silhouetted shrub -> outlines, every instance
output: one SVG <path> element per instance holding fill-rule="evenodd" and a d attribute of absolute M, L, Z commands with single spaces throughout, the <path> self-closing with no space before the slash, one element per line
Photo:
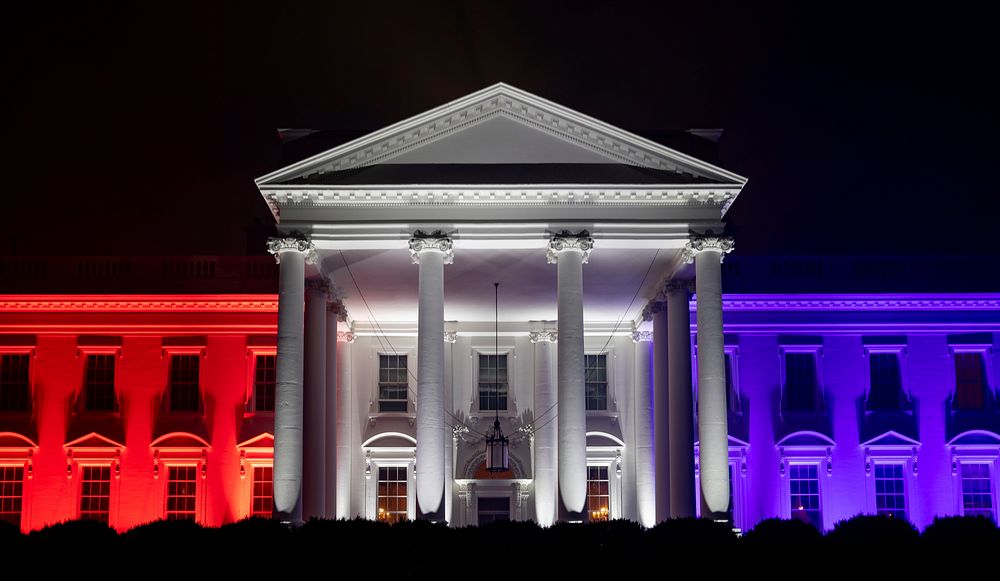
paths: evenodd
<path fill-rule="evenodd" d="M 884 544 L 899 545 L 916 543 L 920 537 L 916 528 L 906 520 L 883 515 L 858 515 L 849 519 L 836 523 L 834 529 L 827 534 L 825 538 L 829 543 L 842 545 L 849 544 Z"/>
<path fill-rule="evenodd" d="M 696 544 L 735 545 L 737 538 L 729 524 L 716 522 L 710 519 L 683 518 L 668 520 L 658 524 L 646 532 L 646 539 L 650 550 L 657 551 L 672 545 L 692 545 Z"/>
<path fill-rule="evenodd" d="M 50 525 L 30 533 L 27 540 L 31 548 L 53 554 L 87 554 L 95 550 L 114 550 L 119 540 L 116 531 L 104 523 L 92 520 L 73 520 Z"/>
<path fill-rule="evenodd" d="M 952 516 L 950 517 L 936 517 L 931 525 L 926 528 L 921 537 L 922 542 L 934 545 L 957 544 L 965 545 L 974 544 L 993 544 L 1000 545 L 1000 530 L 993 521 L 984 516 Z"/>
<path fill-rule="evenodd" d="M 4 521 L 0 521 L 0 554 L 14 554 L 22 548 L 24 540 L 19 527 Z"/>
<path fill-rule="evenodd" d="M 822 542 L 823 537 L 819 530 L 809 524 L 797 519 L 788 520 L 776 518 L 770 518 L 759 522 L 748 532 L 744 536 L 742 542 L 748 545 L 817 545 Z"/>

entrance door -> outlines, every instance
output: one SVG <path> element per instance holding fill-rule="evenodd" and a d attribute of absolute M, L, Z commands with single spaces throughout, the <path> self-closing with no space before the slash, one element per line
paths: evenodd
<path fill-rule="evenodd" d="M 510 501 L 509 497 L 492 498 L 481 498 L 478 498 L 478 524 L 481 526 L 494 521 L 510 521 Z"/>

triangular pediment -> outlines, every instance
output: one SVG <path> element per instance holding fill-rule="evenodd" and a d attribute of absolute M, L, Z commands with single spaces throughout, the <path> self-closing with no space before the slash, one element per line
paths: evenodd
<path fill-rule="evenodd" d="M 272 434 L 267 432 L 265 432 L 248 439 L 238 444 L 237 443 L 237 448 L 274 448 L 274 438 Z"/>
<path fill-rule="evenodd" d="M 919 446 L 920 442 L 894 431 L 891 430 L 860 444 L 864 447 L 906 447 Z"/>
<path fill-rule="evenodd" d="M 66 443 L 63 447 L 70 448 L 107 449 L 119 449 L 124 448 L 124 445 L 113 440 L 96 432 L 92 432 L 88 434 Z"/>
<path fill-rule="evenodd" d="M 392 184 L 421 183 L 416 181 L 404 181 L 408 175 L 422 176 L 419 166 L 503 166 L 503 173 L 493 167 L 493 174 L 525 172 L 526 178 L 522 183 L 537 183 L 529 178 L 540 174 L 546 182 L 556 179 L 547 174 L 569 176 L 564 183 L 627 183 L 633 175 L 636 183 L 705 183 L 742 185 L 746 180 L 741 176 L 503 83 L 499 83 L 271 173 L 256 180 L 259 187 L 293 184 L 335 185 L 357 183 L 343 180 L 364 168 L 375 166 L 418 167 L 408 174 L 399 168 L 369 176 L 371 183 Z M 632 174 L 611 170 L 607 167 L 622 166 L 646 171 Z M 540 172 L 538 166 L 552 166 L 552 171 Z M 464 175 L 460 168 L 451 171 L 458 176 Z M 573 179 L 586 166 L 581 179 Z M 604 174 L 614 179 L 602 182 Z"/>

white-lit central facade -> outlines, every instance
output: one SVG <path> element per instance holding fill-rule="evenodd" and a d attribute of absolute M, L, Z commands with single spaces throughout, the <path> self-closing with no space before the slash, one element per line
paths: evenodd
<path fill-rule="evenodd" d="M 422 518 L 467 526 L 501 518 L 532 519 L 544 525 L 560 520 L 628 518 L 649 526 L 668 517 L 694 516 L 697 497 L 706 511 L 724 519 L 730 500 L 725 349 L 722 316 L 721 261 L 734 242 L 722 235 L 724 214 L 745 183 L 744 178 L 501 83 L 258 179 L 257 184 L 279 222 L 279 235 L 268 246 L 280 263 L 274 463 L 274 507 L 280 519 L 295 522 L 313 517 Z M 485 436 L 497 414 L 510 442 L 510 471 L 498 474 L 485 471 Z M 697 424 L 692 386 L 690 292 L 696 295 Z M 499 314 L 494 312 L 493 282 L 500 282 Z"/>

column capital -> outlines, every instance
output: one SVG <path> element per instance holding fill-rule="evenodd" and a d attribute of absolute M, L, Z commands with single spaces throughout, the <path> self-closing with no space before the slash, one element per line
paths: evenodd
<path fill-rule="evenodd" d="M 419 264 L 420 259 L 419 257 L 422 252 L 431 250 L 441 252 L 444 257 L 444 264 L 452 264 L 454 255 L 452 240 L 446 236 L 439 230 L 429 234 L 419 230 L 417 230 L 409 241 L 409 248 L 412 260 L 414 264 Z"/>
<path fill-rule="evenodd" d="M 444 342 L 448 343 L 453 344 L 457 342 L 457 331 L 445 331 L 443 337 Z"/>
<path fill-rule="evenodd" d="M 554 330 L 544 330 L 540 331 L 533 331 L 529 333 L 529 336 L 531 343 L 545 343 L 543 342 L 553 343 L 557 342 L 558 336 L 558 332 Z"/>
<path fill-rule="evenodd" d="M 725 255 L 733 250 L 734 246 L 734 241 L 733 237 L 709 235 L 692 236 L 682 251 L 682 262 L 686 264 L 692 263 L 696 255 L 703 252 L 712 251 L 720 253 L 720 263 Z"/>
<path fill-rule="evenodd" d="M 547 261 L 550 265 L 557 263 L 559 254 L 564 251 L 575 250 L 580 251 L 583 255 L 583 262 L 585 265 L 588 261 L 590 252 L 593 248 L 594 242 L 588 231 L 584 230 L 574 234 L 564 230 L 551 238 L 548 246 Z"/>
<path fill-rule="evenodd" d="M 283 252 L 298 252 L 304 255 L 306 263 L 316 263 L 317 259 L 317 253 L 314 245 L 310 240 L 300 237 L 272 237 L 268 239 L 267 246 L 268 252 L 274 255 L 276 262 L 280 264 L 280 257 Z"/>
<path fill-rule="evenodd" d="M 349 331 L 337 331 L 337 342 L 353 343 L 356 337 L 354 333 Z"/>
<path fill-rule="evenodd" d="M 653 342 L 653 331 L 646 331 L 634 331 L 631 336 L 632 340 L 636 343 L 643 342 Z"/>
<path fill-rule="evenodd" d="M 328 296 L 327 308 L 330 313 L 336 314 L 337 322 L 346 322 L 348 318 L 348 313 L 345 305 L 339 299 L 335 299 L 331 296 Z"/>
<path fill-rule="evenodd" d="M 641 314 L 644 321 L 648 321 L 652 320 L 652 316 L 657 313 L 666 311 L 667 307 L 664 297 L 662 297 L 658 295 L 649 301 L 644 308 Z"/>

